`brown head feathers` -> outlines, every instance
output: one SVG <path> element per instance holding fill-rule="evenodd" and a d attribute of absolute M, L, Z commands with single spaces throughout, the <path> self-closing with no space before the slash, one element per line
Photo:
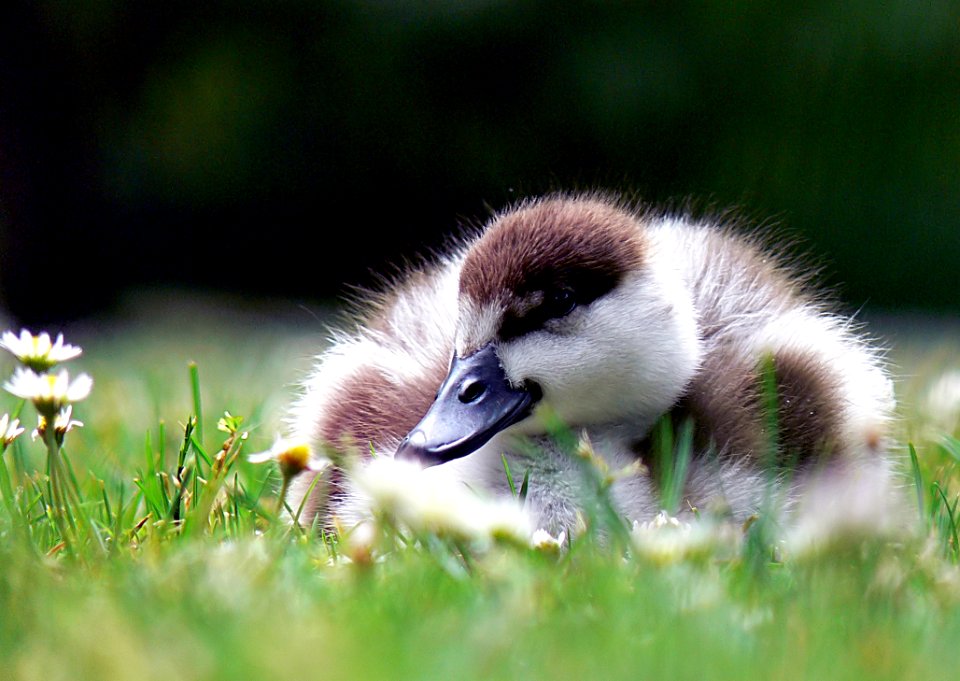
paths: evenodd
<path fill-rule="evenodd" d="M 565 305 L 587 304 L 616 287 L 626 272 L 639 268 L 644 258 L 644 247 L 638 218 L 615 204 L 591 197 L 574 198 L 552 197 L 529 202 L 495 217 L 482 237 L 467 254 L 460 276 L 460 295 L 481 306 L 498 304 L 506 308 L 501 337 L 518 335 L 553 315 L 562 314 Z"/>

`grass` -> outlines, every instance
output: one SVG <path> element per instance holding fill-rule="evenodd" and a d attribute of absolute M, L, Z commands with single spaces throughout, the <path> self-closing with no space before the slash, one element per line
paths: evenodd
<path fill-rule="evenodd" d="M 280 479 L 274 467 L 248 464 L 242 454 L 269 448 L 298 372 L 305 370 L 317 337 L 288 329 L 203 322 L 201 316 L 177 327 L 167 321 L 75 332 L 66 340 L 83 345 L 86 354 L 68 367 L 94 375 L 94 392 L 75 408 L 85 427 L 66 434 L 71 545 L 67 547 L 50 517 L 44 446 L 23 436 L 3 455 L 10 485 L 0 489 L 0 679 L 379 679 L 684 679 L 921 679 L 950 677 L 960 662 L 960 579 L 957 537 L 958 444 L 924 412 L 918 398 L 904 420 L 902 441 L 913 445 L 903 471 L 917 492 L 916 522 L 924 528 L 917 540 L 850 539 L 820 553 L 774 562 L 760 534 L 730 550 L 718 549 L 677 560 L 660 561 L 585 539 L 558 556 L 508 544 L 477 551 L 442 537 L 421 537 L 418 545 L 371 562 L 335 560 L 350 545 L 323 542 L 277 521 L 275 495 Z M 677 452 L 668 475 L 682 476 L 685 434 L 662 434 L 664 451 Z M 244 417 L 245 440 L 216 428 L 225 410 Z M 676 479 L 668 478 L 669 500 L 678 503 Z M 5 395 L 0 411 L 17 409 L 17 400 Z M 31 405 L 20 416 L 33 427 Z M 178 470 L 185 485 L 172 484 Z"/>

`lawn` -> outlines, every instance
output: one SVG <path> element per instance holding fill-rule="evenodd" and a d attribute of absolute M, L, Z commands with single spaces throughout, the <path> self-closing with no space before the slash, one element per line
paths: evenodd
<path fill-rule="evenodd" d="M 940 376 L 959 367 L 960 348 L 934 333 L 913 333 L 892 322 L 903 419 L 898 427 L 906 489 L 917 485 L 923 508 L 911 509 L 914 536 L 846 537 L 817 552 L 783 557 L 762 531 L 762 521 L 724 542 L 686 553 L 653 555 L 612 540 L 600 541 L 589 528 L 565 551 L 535 550 L 512 540 L 481 544 L 448 535 L 380 528 L 373 544 L 297 531 L 279 519 L 276 497 L 281 478 L 274 464 L 251 464 L 245 456 L 271 447 L 296 380 L 323 344 L 324 327 L 309 310 L 284 316 L 233 312 L 229 300 L 196 306 L 153 305 L 134 315 L 68 330 L 66 341 L 83 347 L 83 355 L 65 365 L 73 376 L 84 371 L 95 380 L 91 395 L 76 404 L 73 416 L 85 424 L 64 434 L 63 513 L 58 516 L 46 471 L 48 447 L 29 438 L 37 417 L 31 403 L 19 414 L 27 430 L 3 454 L 5 477 L 0 519 L 0 680 L 220 679 L 583 679 L 913 679 L 952 678 L 960 666 L 960 585 L 955 532 L 958 450 L 949 390 L 928 400 Z M 235 434 L 217 427 L 225 412 L 245 417 Z M 21 400 L 4 393 L 0 413 L 16 411 Z M 16 361 L 4 355 L 0 368 L 5 380 Z M 914 469 L 908 443 L 917 451 Z"/>

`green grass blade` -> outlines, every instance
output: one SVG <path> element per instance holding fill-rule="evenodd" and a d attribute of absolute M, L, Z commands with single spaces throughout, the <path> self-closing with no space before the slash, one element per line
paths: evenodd
<path fill-rule="evenodd" d="M 912 475 L 916 492 L 918 513 L 922 522 L 926 523 L 928 519 L 924 512 L 924 485 L 918 457 L 916 450 L 913 443 L 908 443 L 908 447 L 911 461 Z"/>
<path fill-rule="evenodd" d="M 104 524 L 109 528 L 114 524 L 114 519 L 112 507 L 106 488 L 106 483 L 102 480 L 98 480 L 101 493 L 102 507 Z"/>
<path fill-rule="evenodd" d="M 957 502 L 951 505 L 944 490 L 939 483 L 935 482 L 931 484 L 933 491 L 939 498 L 944 510 L 940 515 L 941 519 L 944 524 L 943 533 L 947 535 L 945 545 L 945 553 L 950 554 L 955 561 L 960 555 L 960 538 L 958 538 L 958 534 L 956 514 Z"/>
<path fill-rule="evenodd" d="M 159 462 L 158 467 L 160 471 L 166 471 L 166 434 L 165 421 L 161 418 L 158 423 L 158 452 Z"/>
<path fill-rule="evenodd" d="M 673 464 L 672 469 L 666 476 L 662 493 L 662 504 L 665 510 L 672 514 L 676 514 L 682 501 L 686 481 L 687 473 L 692 456 L 693 440 L 693 421 L 688 418 L 683 422 L 679 436 L 677 440 L 673 454 L 669 458 Z"/>
<path fill-rule="evenodd" d="M 157 498 L 151 485 L 145 480 L 141 470 L 138 476 L 134 478 L 134 483 L 141 493 L 148 513 L 152 513 L 157 517 L 163 517 L 164 508 L 161 504 L 160 499 Z"/>
<path fill-rule="evenodd" d="M 512 496 L 516 498 L 517 496 L 517 490 L 510 469 L 508 461 L 505 454 L 501 452 L 501 459 L 508 484 Z"/>
<path fill-rule="evenodd" d="M 530 469 L 527 469 L 524 475 L 518 497 L 522 507 L 524 505 L 528 495 L 529 490 L 530 476 L 531 472 Z"/>
<path fill-rule="evenodd" d="M 189 371 L 194 414 L 197 422 L 196 427 L 198 441 L 203 442 L 203 416 L 200 385 L 199 370 L 196 362 L 190 362 L 189 367 Z"/>
<path fill-rule="evenodd" d="M 183 498 L 187 487 L 190 483 L 193 471 L 193 468 L 184 468 L 182 477 L 180 480 L 170 507 L 170 512 L 168 519 L 174 522 L 178 522 L 184 520 Z M 141 488 L 141 492 L 145 491 Z"/>
<path fill-rule="evenodd" d="M 10 474 L 7 467 L 6 458 L 0 453 L 0 493 L 3 497 L 3 501 L 8 510 L 8 513 L 12 516 L 16 515 L 16 507 L 14 501 L 15 496 Z"/>
<path fill-rule="evenodd" d="M 191 444 L 194 450 L 207 465 L 209 467 L 213 467 L 213 459 L 208 454 L 203 446 L 201 441 L 198 436 L 197 432 L 194 432 L 190 439 Z"/>
<path fill-rule="evenodd" d="M 295 515 L 292 515 L 295 525 L 299 526 L 301 517 L 308 500 L 311 498 L 317 485 L 320 484 L 323 474 L 321 473 L 317 473 L 302 498 L 300 503 L 296 511 Z"/>

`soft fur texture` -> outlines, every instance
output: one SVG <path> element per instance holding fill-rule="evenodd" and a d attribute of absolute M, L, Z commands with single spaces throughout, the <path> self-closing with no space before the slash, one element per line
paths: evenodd
<path fill-rule="evenodd" d="M 491 342 L 512 385 L 534 380 L 544 391 L 538 411 L 549 410 L 588 439 L 613 470 L 624 468 L 640 457 L 654 473 L 658 464 L 649 442 L 650 429 L 665 414 L 695 422 L 696 451 L 684 489 L 684 508 L 725 507 L 738 519 L 756 512 L 769 496 L 770 480 L 790 480 L 779 485 L 787 506 L 803 500 L 817 480 L 854 479 L 868 469 L 870 481 L 889 480 L 887 431 L 894 404 L 891 383 L 876 352 L 859 335 L 849 319 L 832 314 L 770 250 L 718 223 L 659 215 L 599 195 L 557 195 L 524 202 L 492 218 L 484 230 L 432 266 L 414 272 L 375 301 L 356 333 L 336 335 L 305 383 L 289 417 L 292 434 L 323 445 L 389 455 L 430 406 L 455 352 L 462 357 Z M 554 531 L 575 524 L 583 482 L 577 464 L 547 435 L 536 412 L 468 456 L 436 467 L 437 484 L 466 484 L 483 494 L 509 494 L 500 454 L 506 453 L 514 472 L 530 471 L 529 503 L 537 525 Z M 364 503 L 337 469 L 331 469 L 306 506 L 306 517 L 338 518 L 347 526 L 365 516 Z M 660 510 L 657 475 L 635 475 L 614 484 L 613 499 L 625 516 L 642 522 Z M 558 318 L 541 319 L 535 315 L 549 289 L 567 286 L 579 296 L 574 310 Z M 776 433 L 771 433 L 763 384 L 765 362 L 773 365 L 777 396 Z M 312 481 L 303 477 L 293 486 L 295 508 Z"/>

